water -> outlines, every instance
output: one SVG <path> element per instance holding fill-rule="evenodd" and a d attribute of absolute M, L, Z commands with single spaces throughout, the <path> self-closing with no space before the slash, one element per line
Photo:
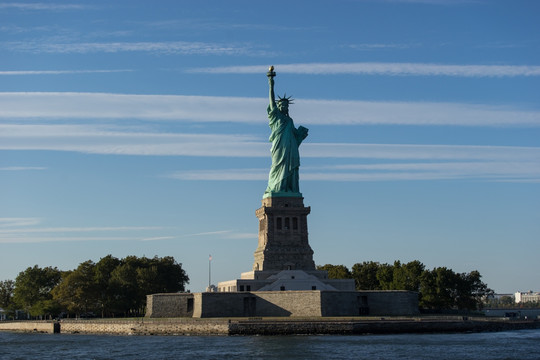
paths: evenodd
<path fill-rule="evenodd" d="M 248 336 L 244 337 L 208 336 L 111 336 L 89 335 L 0 333 L 0 360 L 29 359 L 93 359 L 97 360 L 112 359 L 140 359 L 145 360 L 168 359 L 257 359 L 261 360 L 274 359 L 371 359 L 434 359 L 438 360 L 453 359 L 465 360 L 470 359 L 516 359 L 525 360 L 540 359 L 540 330 L 522 330 L 509 332 L 458 334 L 418 334 L 351 336 Z"/>

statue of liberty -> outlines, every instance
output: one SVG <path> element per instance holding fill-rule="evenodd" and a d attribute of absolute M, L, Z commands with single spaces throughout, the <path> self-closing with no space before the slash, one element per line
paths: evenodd
<path fill-rule="evenodd" d="M 285 95 L 276 101 L 274 90 L 274 78 L 276 74 L 272 65 L 267 74 L 269 80 L 270 94 L 269 92 L 270 103 L 267 109 L 271 134 L 269 139 L 272 144 L 271 152 L 272 158 L 272 164 L 269 175 L 268 186 L 264 194 L 263 198 L 272 197 L 300 197 L 302 196 L 299 190 L 299 173 L 300 159 L 298 147 L 308 134 L 308 129 L 302 126 L 295 128 L 293 120 L 289 115 L 289 105 L 292 104 L 292 98 Z"/>

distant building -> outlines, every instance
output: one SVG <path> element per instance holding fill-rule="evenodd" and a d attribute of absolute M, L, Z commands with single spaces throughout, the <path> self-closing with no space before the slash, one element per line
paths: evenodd
<path fill-rule="evenodd" d="M 6 314 L 4 309 L 0 308 L 0 321 L 6 320 Z"/>
<path fill-rule="evenodd" d="M 489 298 L 497 300 L 501 300 L 502 298 L 507 297 L 514 299 L 516 295 L 507 293 L 508 294 L 494 294 L 490 296 L 489 297 Z"/>
<path fill-rule="evenodd" d="M 514 296 L 515 300 L 515 303 L 536 302 L 540 302 L 540 292 L 533 292 L 532 290 L 528 292 L 516 292 Z"/>

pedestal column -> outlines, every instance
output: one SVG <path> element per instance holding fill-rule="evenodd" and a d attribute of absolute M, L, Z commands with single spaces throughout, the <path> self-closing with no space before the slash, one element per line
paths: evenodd
<path fill-rule="evenodd" d="M 310 207 L 304 206 L 302 197 L 269 197 L 262 200 L 262 207 L 255 211 L 259 221 L 259 227 L 258 246 L 254 254 L 255 259 L 253 267 L 254 271 L 302 270 L 307 271 L 315 270 L 315 264 L 313 260 L 313 251 L 309 245 L 308 238 L 307 216 L 310 212 Z"/>

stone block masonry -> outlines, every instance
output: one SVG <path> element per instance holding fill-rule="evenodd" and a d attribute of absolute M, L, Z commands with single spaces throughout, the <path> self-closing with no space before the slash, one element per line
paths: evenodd
<path fill-rule="evenodd" d="M 266 291 L 244 292 L 221 292 L 157 294 L 147 296 L 147 318 L 185 317 L 201 318 L 240 317 L 304 317 L 373 315 L 378 316 L 409 316 L 418 314 L 418 293 L 409 291 Z"/>
<path fill-rule="evenodd" d="M 57 322 L 51 321 L 0 321 L 0 331 L 4 330 L 5 331 L 28 332 L 39 333 L 50 333 L 50 334 L 59 332 L 59 326 Z"/>
<path fill-rule="evenodd" d="M 439 317 L 430 317 L 424 318 L 416 317 L 366 318 L 312 318 L 294 319 L 245 318 L 241 319 L 190 319 L 186 318 L 166 319 L 145 319 L 121 320 L 102 319 L 96 320 L 64 320 L 60 322 L 40 321 L 0 321 L 0 331 L 75 334 L 149 335 L 273 335 L 316 334 L 341 334 L 345 335 L 378 334 L 423 333 L 468 332 L 495 331 L 503 331 L 540 328 L 540 320 L 510 320 L 506 318 L 495 318 Z"/>
<path fill-rule="evenodd" d="M 195 309 L 192 317 L 208 318 L 217 317 L 251 317 L 255 316 L 290 317 L 315 316 L 321 316 L 321 312 L 320 291 L 279 291 L 277 292 L 271 291 L 248 293 L 244 292 L 226 293 L 195 293 Z"/>
<path fill-rule="evenodd" d="M 191 293 L 160 293 L 160 294 L 147 295 L 147 306 L 146 317 L 154 318 L 177 317 L 192 317 L 193 313 L 194 295 Z"/>
<path fill-rule="evenodd" d="M 253 271 L 271 271 L 278 272 L 282 270 L 315 270 L 315 264 L 313 260 L 313 252 L 308 241 L 308 235 L 307 216 L 310 212 L 310 207 L 304 207 L 303 197 L 294 197 L 276 198 L 270 197 L 262 200 L 262 207 L 255 211 L 259 221 L 258 246 L 254 254 Z"/>
<path fill-rule="evenodd" d="M 229 335 L 229 325 L 227 320 L 205 320 L 203 321 L 195 319 L 166 319 L 154 321 L 141 319 L 135 320 L 121 320 L 117 321 L 103 320 L 63 321 L 60 324 L 61 333 L 111 334 L 130 335 Z"/>

